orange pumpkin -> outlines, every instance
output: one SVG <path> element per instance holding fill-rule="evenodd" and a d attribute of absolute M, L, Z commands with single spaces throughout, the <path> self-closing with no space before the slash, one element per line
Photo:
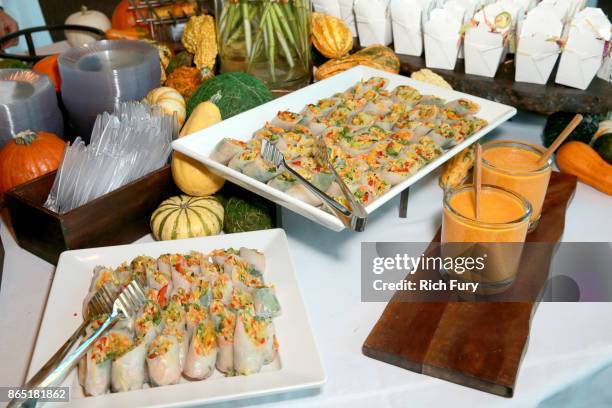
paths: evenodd
<path fill-rule="evenodd" d="M 137 40 L 142 39 L 149 38 L 149 34 L 148 31 L 141 27 L 134 27 L 126 29 L 117 29 L 113 28 L 109 29 L 105 32 L 107 39 L 114 40 L 119 40 L 123 39 L 128 40 Z"/>
<path fill-rule="evenodd" d="M 128 10 L 131 5 L 129 0 L 121 0 L 114 9 L 111 21 L 112 28 L 121 30 L 126 29 L 137 26 L 146 27 L 146 23 L 137 23 L 137 19 L 139 15 L 135 10 Z M 147 9 L 145 8 L 138 11 L 145 18 L 148 14 Z"/>
<path fill-rule="evenodd" d="M 61 161 L 65 147 L 65 142 L 57 136 L 51 133 L 41 131 L 37 132 L 27 130 L 19 133 L 0 150 L 0 195 L 12 188 L 57 169 Z"/>
<path fill-rule="evenodd" d="M 41 59 L 33 65 L 32 70 L 41 73 L 46 74 L 51 80 L 55 87 L 56 92 L 60 92 L 61 86 L 61 79 L 59 71 L 58 63 L 57 61 L 59 54 L 54 54 Z"/>

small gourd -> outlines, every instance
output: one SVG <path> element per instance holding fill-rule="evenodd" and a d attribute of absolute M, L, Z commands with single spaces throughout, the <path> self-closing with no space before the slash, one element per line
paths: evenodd
<path fill-rule="evenodd" d="M 353 46 L 353 36 L 348 26 L 341 19 L 321 13 L 312 13 L 312 37 L 313 43 L 317 50 L 327 58 L 340 58 L 348 54 L 351 50 Z"/>
<path fill-rule="evenodd" d="M 151 217 L 150 224 L 153 236 L 157 240 L 172 240 L 217 235 L 220 233 L 223 227 L 224 215 L 224 209 L 220 202 L 214 197 L 192 197 L 185 195 L 180 195 L 165 200 L 154 212 Z"/>
<path fill-rule="evenodd" d="M 609 195 L 612 195 L 612 165 L 608 164 L 595 150 L 585 143 L 577 141 L 570 141 L 565 143 L 557 150 L 556 161 L 559 168 L 562 172 L 574 175 L 582 182 L 591 186 Z"/>
<path fill-rule="evenodd" d="M 186 116 L 186 104 L 182 95 L 175 89 L 168 87 L 159 87 L 150 91 L 144 99 L 145 102 L 151 105 L 158 105 L 169 115 L 176 113 L 179 126 L 184 124 Z"/>

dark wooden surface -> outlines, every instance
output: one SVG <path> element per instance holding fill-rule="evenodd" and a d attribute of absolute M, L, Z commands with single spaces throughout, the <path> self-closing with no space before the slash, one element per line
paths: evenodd
<path fill-rule="evenodd" d="M 531 318 L 537 306 L 534 302 L 405 302 L 405 295 L 397 292 L 370 333 L 363 346 L 363 352 L 366 356 L 407 369 L 505 397 L 512 397 L 520 364 L 527 346 Z M 540 226 L 526 238 L 528 242 L 556 243 L 562 238 L 565 222 L 565 213 L 576 187 L 576 177 L 553 172 L 544 205 Z M 527 247 L 522 256 L 521 271 L 548 269 L 553 253 L 549 257 L 532 254 Z M 439 242 L 439 232 L 432 242 Z M 540 290 L 545 281 L 539 280 Z"/>
<path fill-rule="evenodd" d="M 587 89 L 583 90 L 555 84 L 557 66 L 553 71 L 546 85 L 541 85 L 514 81 L 515 69 L 513 60 L 509 59 L 500 65 L 495 78 L 491 78 L 474 75 L 465 74 L 464 59 L 458 59 L 454 70 L 430 69 L 443 77 L 455 90 L 513 106 L 520 109 L 548 115 L 560 111 L 587 113 L 605 113 L 612 110 L 612 84 L 595 77 Z M 401 63 L 401 73 L 407 75 L 426 67 L 424 56 L 420 57 L 404 55 L 399 55 Z"/>
<path fill-rule="evenodd" d="M 161 169 L 65 214 L 59 215 L 42 207 L 53 184 L 55 173 L 48 174 L 7 192 L 5 196 L 17 242 L 20 246 L 51 263 L 56 264 L 61 253 L 66 250 L 124 244 L 130 243 L 150 232 L 149 223 L 151 214 L 163 200 L 179 192 L 172 179 L 170 166 Z"/>

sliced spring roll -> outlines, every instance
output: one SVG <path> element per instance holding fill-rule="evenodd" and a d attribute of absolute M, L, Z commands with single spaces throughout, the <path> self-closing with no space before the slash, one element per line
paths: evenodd
<path fill-rule="evenodd" d="M 116 268 L 114 272 L 119 282 L 119 285 L 123 287 L 128 285 L 132 279 L 132 273 L 131 266 L 127 262 L 123 262 Z"/>
<path fill-rule="evenodd" d="M 414 173 L 421 167 L 421 161 L 413 158 L 403 156 L 389 161 L 384 165 L 381 174 L 384 180 L 391 186 L 397 185 Z"/>
<path fill-rule="evenodd" d="M 309 190 L 302 184 L 294 184 L 284 192 L 293 197 L 310 205 L 317 207 L 323 204 L 322 200 Z"/>
<path fill-rule="evenodd" d="M 195 303 L 207 308 L 212 300 L 212 288 L 218 274 L 217 274 L 215 278 L 211 280 L 209 276 L 201 276 L 196 279 L 192 287 L 192 290 L 190 294 L 189 301 L 191 303 Z"/>
<path fill-rule="evenodd" d="M 259 156 L 260 152 L 255 150 L 246 149 L 240 153 L 234 156 L 228 163 L 228 167 L 237 171 L 242 172 L 245 166 L 249 164 L 255 160 Z"/>
<path fill-rule="evenodd" d="M 464 138 L 457 128 L 447 123 L 440 123 L 439 125 L 435 126 L 431 132 L 428 135 L 437 145 L 444 149 L 452 147 L 464 140 Z"/>
<path fill-rule="evenodd" d="M 142 339 L 144 342 L 147 348 L 151 343 L 161 332 L 161 310 L 156 301 L 147 300 L 136 316 L 134 323 L 135 334 L 137 339 Z"/>
<path fill-rule="evenodd" d="M 384 89 L 388 85 L 388 80 L 384 78 L 380 77 L 372 77 L 367 80 L 362 80 L 349 90 L 356 95 L 359 95 L 372 90 L 377 92 Z"/>
<path fill-rule="evenodd" d="M 391 140 L 393 140 L 403 145 L 409 145 L 415 143 L 416 143 L 416 138 L 413 132 L 409 130 L 405 129 L 407 130 L 400 130 L 393 132 L 390 136 Z"/>
<path fill-rule="evenodd" d="M 155 258 L 148 256 L 142 255 L 133 259 L 131 263 L 132 274 L 133 278 L 138 279 L 144 285 L 146 284 L 147 270 L 150 269 L 157 269 L 157 261 Z"/>
<path fill-rule="evenodd" d="M 201 265 L 203 262 L 207 262 L 203 253 L 195 251 L 190 251 L 190 253 L 184 256 L 184 260 L 186 265 L 191 271 L 194 276 L 199 276 L 202 274 L 202 270 Z"/>
<path fill-rule="evenodd" d="M 178 347 L 179 357 L 179 365 L 182 372 L 185 363 L 188 350 L 189 342 L 189 338 L 186 330 L 185 325 L 173 325 L 165 324 L 161 333 L 165 336 L 171 336 L 176 338 Z"/>
<path fill-rule="evenodd" d="M 253 298 L 249 292 L 245 290 L 234 287 L 233 289 L 231 298 L 229 306 L 230 309 L 236 310 L 236 311 L 254 307 Z"/>
<path fill-rule="evenodd" d="M 257 131 L 253 135 L 253 140 L 267 140 L 273 143 L 276 143 L 281 135 L 283 134 L 285 130 L 279 127 L 274 126 L 267 122 L 266 123 L 263 128 Z"/>
<path fill-rule="evenodd" d="M 281 191 L 285 191 L 294 185 L 298 183 L 297 179 L 294 178 L 289 172 L 284 172 L 274 178 L 267 183 L 270 186 L 276 189 Z"/>
<path fill-rule="evenodd" d="M 143 338 L 135 342 L 130 340 L 129 347 L 115 352 L 115 357 L 112 363 L 111 385 L 114 392 L 121 392 L 141 389 L 147 378 L 146 367 L 146 361 L 147 347 Z"/>
<path fill-rule="evenodd" d="M 453 112 L 459 116 L 464 116 L 469 114 L 473 115 L 478 113 L 480 110 L 480 106 L 478 103 L 462 98 L 461 98 L 456 100 L 448 102 L 445 106 L 445 110 L 449 110 Z"/>
<path fill-rule="evenodd" d="M 99 316 L 93 317 L 89 324 L 85 327 L 85 335 L 89 336 L 99 328 L 108 316 L 104 314 Z M 88 354 L 87 356 L 82 357 L 78 365 L 78 380 L 80 385 L 84 388 L 86 383 Z"/>
<path fill-rule="evenodd" d="M 187 333 L 189 339 L 198 324 L 206 320 L 208 316 L 206 308 L 201 305 L 197 303 L 192 303 L 187 305 L 186 316 L 186 321 Z"/>
<path fill-rule="evenodd" d="M 374 193 L 375 197 L 379 197 L 390 189 L 390 185 L 376 172 L 369 171 L 363 173 L 361 181 L 364 185 L 372 189 L 373 193 Z"/>
<path fill-rule="evenodd" d="M 173 336 L 160 335 L 152 342 L 147 351 L 147 362 L 148 372 L 152 385 L 157 386 L 161 386 L 175 384 L 179 382 L 181 375 L 181 370 L 179 358 L 179 348 L 177 339 Z"/>
<path fill-rule="evenodd" d="M 281 313 L 281 307 L 273 288 L 269 287 L 256 288 L 252 293 L 252 297 L 256 316 L 263 318 L 271 318 L 279 316 Z"/>
<path fill-rule="evenodd" d="M 227 309 L 225 305 L 220 300 L 213 300 L 210 307 L 210 315 L 215 327 L 215 331 L 217 336 L 218 352 L 216 364 L 217 369 L 224 373 L 229 373 L 233 372 L 234 366 L 233 357 L 234 359 L 234 338 L 236 323 L 236 317 L 235 313 Z"/>
<path fill-rule="evenodd" d="M 276 335 L 275 328 L 274 324 L 271 319 L 264 320 L 264 324 L 265 342 L 263 354 L 264 354 L 264 365 L 270 364 L 275 360 L 278 353 L 279 346 L 278 341 Z"/>
<path fill-rule="evenodd" d="M 185 328 L 186 322 L 186 314 L 184 309 L 182 305 L 175 301 L 170 301 L 167 306 L 162 312 L 162 320 L 164 328 L 171 326 L 175 326 L 181 328 Z"/>
<path fill-rule="evenodd" d="M 238 251 L 232 248 L 228 248 L 230 249 L 219 249 L 213 250 L 210 254 L 211 259 L 212 259 L 215 264 L 222 267 L 226 260 L 228 256 L 233 254 L 237 255 Z"/>
<path fill-rule="evenodd" d="M 265 183 L 278 175 L 279 171 L 275 166 L 259 157 L 253 161 L 245 166 L 242 173 L 261 182 Z"/>
<path fill-rule="evenodd" d="M 213 160 L 218 162 L 222 164 L 227 164 L 233 157 L 241 152 L 247 148 L 247 143 L 235 139 L 225 138 L 220 141 L 213 152 L 210 157 Z"/>
<path fill-rule="evenodd" d="M 333 110 L 332 109 L 329 113 L 326 118 L 333 123 L 339 123 L 346 124 L 356 112 L 352 109 L 344 104 L 336 106 Z"/>
<path fill-rule="evenodd" d="M 201 272 L 201 277 L 202 277 L 211 282 L 211 283 L 215 281 L 221 272 L 219 267 L 217 264 L 207 261 L 209 260 L 205 260 L 200 264 Z"/>
<path fill-rule="evenodd" d="M 329 123 L 326 121 L 324 117 L 315 117 L 317 118 L 313 118 L 308 122 L 307 126 L 311 133 L 316 136 L 320 135 L 322 133 L 330 127 Z"/>
<path fill-rule="evenodd" d="M 396 87 L 392 93 L 392 97 L 394 101 L 405 104 L 409 105 L 413 105 L 419 102 L 421 98 L 421 95 L 418 90 L 410 86 L 406 85 L 401 85 Z"/>
<path fill-rule="evenodd" d="M 168 254 L 163 254 L 158 257 L 157 262 L 157 269 L 162 273 L 170 277 L 171 275 L 171 270 L 173 262 L 174 262 L 175 254 L 166 253 Z"/>
<path fill-rule="evenodd" d="M 420 100 L 418 104 L 425 105 L 434 105 L 438 107 L 443 107 L 446 103 L 446 101 L 442 98 L 438 97 L 434 95 L 423 95 Z"/>
<path fill-rule="evenodd" d="M 441 148 L 430 138 L 426 136 L 420 138 L 418 143 L 414 145 L 410 146 L 411 150 L 412 150 L 426 161 L 430 161 L 438 157 L 444 153 Z"/>
<path fill-rule="evenodd" d="M 190 303 L 191 299 L 191 290 L 187 291 L 187 290 L 181 287 L 177 288 L 174 288 L 170 298 L 171 301 L 179 304 L 184 307 L 185 306 Z"/>
<path fill-rule="evenodd" d="M 165 274 L 158 270 L 154 269 L 148 270 L 147 283 L 149 290 L 155 290 L 155 297 L 161 306 L 165 307 L 170 298 L 173 291 L 173 286 L 170 274 Z"/>
<path fill-rule="evenodd" d="M 106 337 L 103 336 L 98 340 L 86 354 L 85 377 L 84 391 L 86 395 L 91 396 L 103 395 L 108 391 L 111 381 L 111 361 L 106 344 Z"/>
<path fill-rule="evenodd" d="M 228 305 L 231 299 L 231 292 L 232 294 L 233 285 L 231 277 L 223 273 L 214 283 L 212 291 L 213 296 L 213 300 L 220 300 L 223 304 Z"/>
<path fill-rule="evenodd" d="M 373 189 L 371 187 L 364 185 L 357 185 L 352 189 L 355 197 L 360 203 L 366 205 L 371 204 L 374 200 L 376 196 Z M 353 186 L 349 186 L 350 189 Z"/>
<path fill-rule="evenodd" d="M 248 375 L 257 373 L 261 370 L 264 360 L 264 352 L 266 337 L 265 328 L 263 322 L 259 320 L 248 310 L 240 310 L 237 314 L 236 328 L 234 342 L 234 369 L 237 374 L 242 375 Z"/>
<path fill-rule="evenodd" d="M 439 118 L 440 114 L 440 109 L 437 105 L 433 105 L 419 104 L 414 107 L 408 114 L 408 119 L 411 120 L 425 122 L 433 122 Z"/>
<path fill-rule="evenodd" d="M 348 123 L 349 127 L 350 127 L 351 131 L 356 132 L 366 129 L 375 124 L 378 119 L 377 115 L 366 112 L 360 112 L 353 116 Z"/>
<path fill-rule="evenodd" d="M 234 266 L 231 271 L 231 278 L 233 283 L 233 287 L 250 293 L 256 288 L 263 286 L 263 276 L 261 272 L 253 268 L 247 264 L 240 263 Z"/>
<path fill-rule="evenodd" d="M 378 98 L 378 99 L 369 101 L 364 108 L 363 112 L 374 115 L 378 116 L 382 116 L 388 113 L 393 103 L 391 100 Z"/>
<path fill-rule="evenodd" d="M 195 280 L 195 276 L 191 269 L 187 265 L 183 256 L 178 254 L 173 257 L 173 261 L 171 269 L 172 284 L 174 289 L 181 288 L 188 292 L 191 290 L 191 286 L 193 281 Z"/>
<path fill-rule="evenodd" d="M 271 122 L 272 125 L 286 130 L 289 130 L 293 128 L 301 121 L 303 117 L 301 114 L 295 113 L 288 111 L 280 111 L 276 116 Z"/>
<path fill-rule="evenodd" d="M 264 253 L 256 249 L 253 249 L 242 247 L 239 250 L 239 254 L 241 258 L 247 262 L 255 269 L 259 271 L 263 274 L 265 270 L 265 257 Z"/>
<path fill-rule="evenodd" d="M 197 380 L 202 380 L 207 378 L 213 374 L 217 358 L 218 350 L 214 325 L 211 320 L 200 322 L 194 331 L 191 340 L 183 373 L 190 379 Z"/>

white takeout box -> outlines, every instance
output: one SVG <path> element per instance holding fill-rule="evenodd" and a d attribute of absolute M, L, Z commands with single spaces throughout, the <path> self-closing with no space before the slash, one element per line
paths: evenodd
<path fill-rule="evenodd" d="M 561 35 L 563 28 L 562 23 L 553 16 L 543 13 L 530 13 L 522 25 L 521 34 L 518 39 L 517 50 L 515 60 L 515 81 L 542 84 L 547 82 L 557 60 L 560 48 L 555 39 Z"/>
<path fill-rule="evenodd" d="M 376 44 L 389 45 L 393 40 L 392 31 L 391 14 L 389 8 L 389 0 L 356 0 L 354 8 L 360 45 L 365 47 Z"/>
<path fill-rule="evenodd" d="M 505 54 L 506 48 L 504 45 L 504 40 L 502 34 L 491 32 L 485 27 L 481 25 L 466 31 L 464 42 L 465 66 L 465 73 L 489 77 L 494 77 L 499 66 Z"/>
<path fill-rule="evenodd" d="M 425 23 L 423 31 L 426 62 L 426 66 L 430 68 L 436 68 L 452 70 L 455 68 L 458 52 L 461 42 L 461 36 L 460 31 L 462 23 L 460 19 L 450 14 L 448 10 L 442 9 L 434 9 L 431 13 L 429 21 Z"/>
<path fill-rule="evenodd" d="M 416 56 L 422 55 L 423 49 L 423 41 L 422 28 L 424 19 L 427 17 L 432 0 L 391 0 L 390 9 L 394 42 L 394 49 L 396 53 L 401 54 Z"/>
<path fill-rule="evenodd" d="M 315 11 L 321 13 L 327 14 L 338 18 L 342 18 L 339 0 L 313 0 L 313 6 Z"/>
<path fill-rule="evenodd" d="M 354 8 L 354 0 L 339 0 L 340 15 L 342 19 L 347 25 L 353 34 L 353 38 L 357 36 L 357 32 L 355 19 Z"/>
<path fill-rule="evenodd" d="M 572 23 L 560 62 L 555 81 L 560 84 L 584 90 L 586 89 L 602 65 L 605 46 L 610 39 L 610 22 L 600 9 L 592 8 L 586 8 L 576 15 Z"/>

